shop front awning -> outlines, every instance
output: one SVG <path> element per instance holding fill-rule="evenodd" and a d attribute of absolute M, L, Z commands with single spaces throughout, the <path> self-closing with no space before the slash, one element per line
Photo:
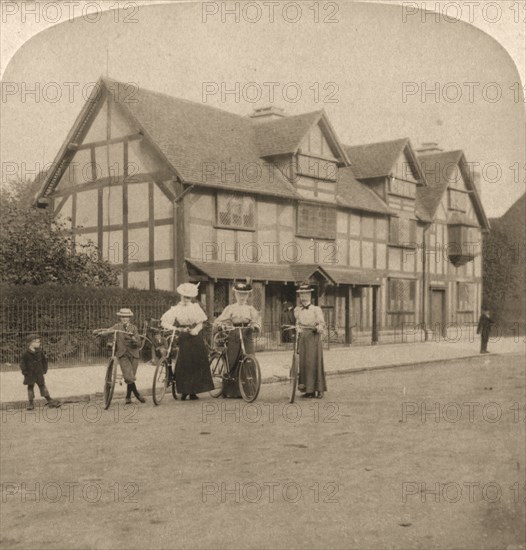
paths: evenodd
<path fill-rule="evenodd" d="M 381 278 L 376 276 L 340 268 L 326 267 L 325 269 L 329 275 L 335 282 L 335 284 L 340 285 L 369 286 L 381 286 Z"/>
<path fill-rule="evenodd" d="M 315 264 L 280 264 L 246 263 L 208 262 L 204 262 L 187 259 L 185 262 L 188 273 L 190 279 L 197 280 L 209 279 L 214 280 L 241 280 L 249 278 L 255 281 L 299 283 L 305 281 L 314 282 L 325 282 L 331 284 L 336 284 L 325 269 Z"/>

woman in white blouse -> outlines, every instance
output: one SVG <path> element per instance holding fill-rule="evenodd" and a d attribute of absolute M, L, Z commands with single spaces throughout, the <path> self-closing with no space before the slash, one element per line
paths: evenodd
<path fill-rule="evenodd" d="M 310 398 L 322 398 L 327 388 L 323 360 L 322 337 L 325 331 L 325 321 L 321 308 L 311 303 L 311 295 L 313 291 L 309 284 L 301 284 L 297 291 L 301 303 L 294 311 L 297 325 L 301 327 L 299 344 L 300 366 L 300 373 L 298 389 L 304 393 L 303 397 Z"/>
<path fill-rule="evenodd" d="M 261 317 L 258 311 L 252 306 L 247 303 L 249 295 L 252 291 L 252 285 L 248 283 L 243 283 L 239 282 L 234 285 L 234 294 L 236 302 L 227 306 L 213 324 L 228 324 L 238 327 L 242 327 L 243 338 L 245 349 L 247 354 L 254 354 L 255 350 L 254 331 L 261 331 Z M 241 352 L 241 344 L 238 331 L 234 331 L 229 334 L 227 348 L 227 354 L 230 368 L 233 370 L 237 367 L 239 356 Z M 235 381 L 227 380 L 223 382 L 223 397 L 241 397 L 237 383 Z"/>
<path fill-rule="evenodd" d="M 200 306 L 192 301 L 198 294 L 198 286 L 190 283 L 183 283 L 177 287 L 177 292 L 181 297 L 181 301 L 164 313 L 161 319 L 161 324 L 164 329 L 187 328 L 188 332 L 180 333 L 178 339 L 179 351 L 175 368 L 176 388 L 178 393 L 182 393 L 182 401 L 189 395 L 191 400 L 198 399 L 197 394 L 210 391 L 214 388 L 209 366 L 208 355 L 201 333 L 204 321 L 208 318 Z"/>

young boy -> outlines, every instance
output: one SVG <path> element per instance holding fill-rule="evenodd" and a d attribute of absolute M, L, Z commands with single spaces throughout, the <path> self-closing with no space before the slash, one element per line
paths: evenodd
<path fill-rule="evenodd" d="M 145 403 L 145 398 L 140 395 L 135 383 L 137 370 L 139 362 L 139 355 L 140 339 L 137 327 L 131 323 L 133 312 L 128 308 L 122 308 L 117 314 L 120 321 L 110 328 L 106 329 L 98 329 L 93 332 L 101 336 L 110 334 L 115 330 L 121 331 L 116 333 L 116 348 L 115 352 L 120 364 L 124 379 L 127 385 L 126 404 L 131 404 L 131 397 L 132 392 L 140 403 Z"/>
<path fill-rule="evenodd" d="M 28 386 L 28 403 L 27 410 L 34 410 L 34 387 L 35 383 L 38 385 L 41 396 L 45 398 L 49 406 L 56 407 L 60 406 L 60 403 L 52 399 L 46 386 L 44 376 L 47 372 L 48 368 L 48 362 L 44 353 L 41 349 L 41 337 L 35 333 L 27 337 L 28 348 L 21 356 L 20 368 L 24 376 L 24 380 L 23 384 Z"/>

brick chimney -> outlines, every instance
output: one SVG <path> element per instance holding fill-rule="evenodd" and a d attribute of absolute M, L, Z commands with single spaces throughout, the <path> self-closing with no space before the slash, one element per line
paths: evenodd
<path fill-rule="evenodd" d="M 255 109 L 253 113 L 248 116 L 253 119 L 257 122 L 266 122 L 271 120 L 275 120 L 286 116 L 283 109 L 273 106 L 264 107 Z"/>
<path fill-rule="evenodd" d="M 422 155 L 430 154 L 442 152 L 444 150 L 439 147 L 437 142 L 423 142 L 420 148 L 416 149 L 416 153 Z"/>

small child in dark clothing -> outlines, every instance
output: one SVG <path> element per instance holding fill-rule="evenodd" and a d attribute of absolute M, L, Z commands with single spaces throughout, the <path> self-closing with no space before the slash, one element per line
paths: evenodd
<path fill-rule="evenodd" d="M 48 372 L 48 362 L 44 353 L 41 349 L 41 341 L 40 336 L 36 334 L 32 334 L 27 338 L 28 348 L 22 355 L 20 364 L 20 368 L 24 376 L 24 380 L 23 384 L 28 386 L 28 402 L 27 410 L 34 410 L 34 385 L 37 384 L 39 388 L 41 396 L 45 398 L 49 406 L 59 406 L 58 402 L 52 399 L 45 385 L 44 375 Z"/>

